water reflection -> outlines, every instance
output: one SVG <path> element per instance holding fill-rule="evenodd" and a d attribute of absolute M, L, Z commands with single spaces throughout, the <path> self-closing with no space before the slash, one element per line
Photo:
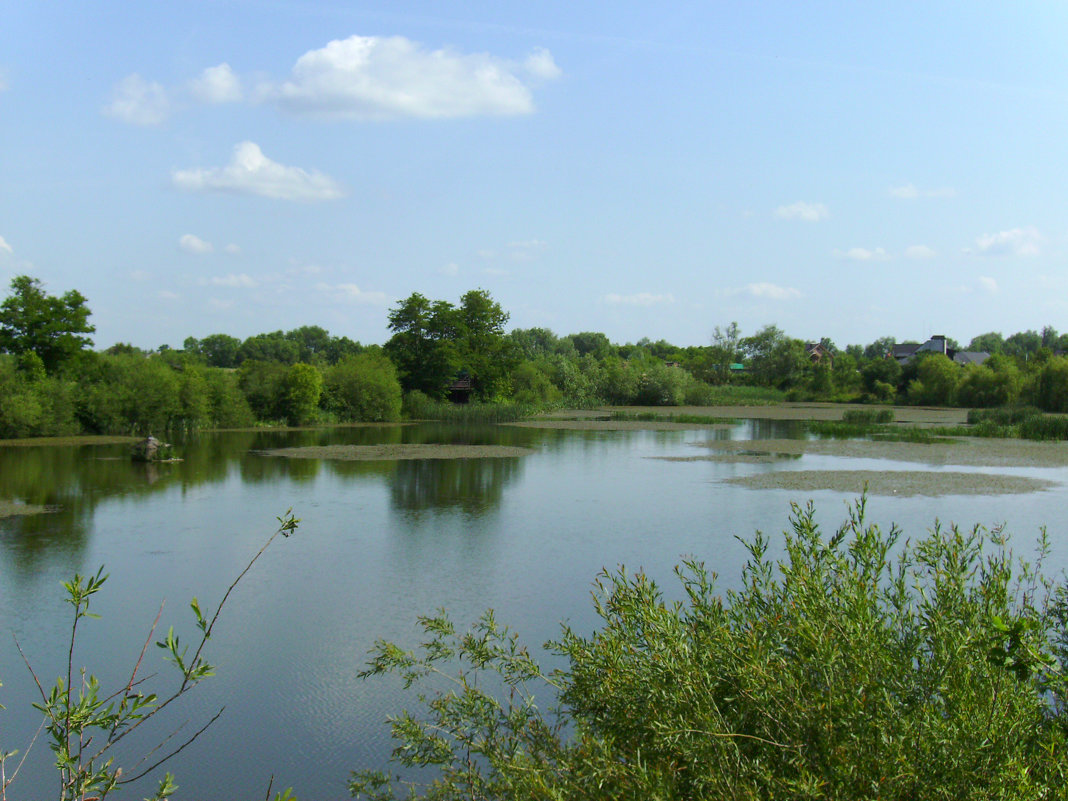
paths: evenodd
<path fill-rule="evenodd" d="M 458 508 L 470 515 L 480 515 L 500 504 L 505 486 L 514 482 L 522 475 L 522 458 L 488 458 L 482 459 L 430 460 L 405 460 L 396 462 L 389 494 L 394 508 L 411 513 L 434 509 Z"/>
<path fill-rule="evenodd" d="M 278 448 L 325 445 L 420 444 L 505 445 L 558 448 L 560 442 L 545 442 L 545 432 L 511 427 L 426 424 L 274 431 L 240 431 L 194 435 L 174 440 L 181 462 L 149 464 L 131 462 L 126 444 L 0 446 L 0 499 L 48 508 L 49 513 L 0 519 L 0 551 L 18 571 L 38 572 L 49 559 L 75 563 L 89 546 L 93 516 L 100 504 L 115 497 L 135 498 L 179 489 L 182 495 L 204 485 L 222 483 L 236 474 L 245 485 L 287 481 L 310 486 L 326 474 L 353 481 L 372 479 L 389 481 L 392 507 L 406 513 L 451 507 L 476 516 L 500 504 L 505 487 L 519 478 L 522 459 L 495 459 L 365 461 L 270 458 L 261 451 Z"/>

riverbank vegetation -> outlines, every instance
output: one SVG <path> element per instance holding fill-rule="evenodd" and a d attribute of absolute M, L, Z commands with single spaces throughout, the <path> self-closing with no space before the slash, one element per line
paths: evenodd
<path fill-rule="evenodd" d="M 384 769 L 359 770 L 349 785 L 356 797 L 383 801 L 399 795 L 430 798 L 797 799 L 1028 799 L 1061 797 L 1068 778 L 1068 594 L 1042 573 L 1043 539 L 1036 565 L 1015 561 L 1002 530 L 935 528 L 924 538 L 904 540 L 900 531 L 869 524 L 861 498 L 837 532 L 821 532 L 812 507 L 794 507 L 782 557 L 772 557 L 769 539 L 758 534 L 747 543 L 750 557 L 735 591 L 722 592 L 704 565 L 692 560 L 677 569 L 679 587 L 669 595 L 642 572 L 607 571 L 597 581 L 593 600 L 601 623 L 592 634 L 567 628 L 547 648 L 564 667 L 547 672 L 514 633 L 488 613 L 465 632 L 442 614 L 421 619 L 423 644 L 413 650 L 379 642 L 363 676 L 393 675 L 421 692 L 422 706 L 393 717 L 394 761 L 427 782 L 413 785 Z"/>
<path fill-rule="evenodd" d="M 0 438 L 110 434 L 140 435 L 211 428 L 395 421 L 405 417 L 460 422 L 509 422 L 542 410 L 595 408 L 603 405 L 656 407 L 750 405 L 796 400 L 1011 410 L 969 422 L 968 434 L 1068 439 L 1068 418 L 1053 416 L 1068 413 L 1068 342 L 1051 327 L 1005 337 L 992 333 L 976 337 L 966 348 L 991 353 L 985 363 L 957 364 L 941 353 L 920 353 L 902 365 L 890 355 L 895 343 L 889 336 L 839 350 L 830 340 L 807 344 L 770 325 L 744 337 L 736 324 L 714 330 L 708 346 L 677 347 L 663 340 L 615 344 L 603 333 L 586 331 L 562 336 L 543 328 L 505 330 L 510 315 L 484 290 L 470 290 L 455 304 L 416 293 L 397 303 L 383 322 L 391 337 L 382 345 L 364 345 L 314 326 L 254 335 L 243 340 L 221 333 L 185 340 L 180 350 L 165 346 L 149 352 L 121 342 L 103 351 L 91 350 L 88 300 L 74 290 L 52 297 L 36 279 L 21 275 L 11 282 L 11 294 L 0 305 Z M 845 420 L 839 434 L 886 422 L 875 418 Z M 1024 419 L 1004 421 L 1019 406 L 1031 410 Z"/>

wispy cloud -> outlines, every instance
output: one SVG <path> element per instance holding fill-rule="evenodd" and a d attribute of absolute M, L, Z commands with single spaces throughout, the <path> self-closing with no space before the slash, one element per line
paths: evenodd
<path fill-rule="evenodd" d="M 927 260 L 933 258 L 937 255 L 935 250 L 925 245 L 921 245 L 908 246 L 904 252 L 906 258 L 914 260 Z"/>
<path fill-rule="evenodd" d="M 644 293 L 645 292 L 627 295 L 623 295 L 615 293 L 609 293 L 602 298 L 604 302 L 611 305 L 620 305 L 651 306 L 661 304 L 670 304 L 675 302 L 674 296 L 669 293 L 662 294 Z"/>
<path fill-rule="evenodd" d="M 255 279 L 245 273 L 237 274 L 232 273 L 224 276 L 217 276 L 201 281 L 201 285 L 208 285 L 235 288 L 255 288 L 260 284 Z"/>
<path fill-rule="evenodd" d="M 180 300 L 181 296 L 173 291 L 165 290 L 160 290 L 156 292 L 156 297 L 163 300 L 172 301 Z"/>
<path fill-rule="evenodd" d="M 756 298 L 775 300 L 787 300 L 801 298 L 801 292 L 795 288 L 781 286 L 767 282 L 749 283 L 739 290 L 735 290 L 732 294 L 746 294 Z"/>
<path fill-rule="evenodd" d="M 340 184 L 322 173 L 277 163 L 265 156 L 257 144 L 246 140 L 235 147 L 232 160 L 226 167 L 200 168 L 172 171 L 172 181 L 176 187 L 190 191 L 211 191 L 258 195 L 274 199 L 305 201 L 318 201 L 338 199 L 345 194 Z"/>
<path fill-rule="evenodd" d="M 558 78 L 562 75 L 562 71 L 557 65 L 551 53 L 546 48 L 540 47 L 534 50 L 527 58 L 524 63 L 525 70 L 533 76 L 542 79 L 549 80 Z"/>
<path fill-rule="evenodd" d="M 291 113 L 356 119 L 431 118 L 528 114 L 534 110 L 531 92 L 518 75 L 522 70 L 541 79 L 558 77 L 560 72 L 548 50 L 536 49 L 522 65 L 484 53 L 465 54 L 449 49 L 427 50 L 423 45 L 400 36 L 384 37 L 354 35 L 300 55 L 288 80 L 276 85 L 262 84 L 257 94 Z"/>
<path fill-rule="evenodd" d="M 909 200 L 916 199 L 921 197 L 934 198 L 946 198 L 955 197 L 956 191 L 950 187 L 942 187 L 931 189 L 921 189 L 910 183 L 903 185 L 889 188 L 889 195 L 898 199 Z"/>
<path fill-rule="evenodd" d="M 179 247 L 184 251 L 196 255 L 201 255 L 211 253 L 214 249 L 212 244 L 200 238 L 193 234 L 185 234 L 179 238 Z"/>
<path fill-rule="evenodd" d="M 225 252 L 232 255 L 236 255 L 241 253 L 241 248 L 237 244 L 233 243 L 229 243 L 224 247 Z"/>
<path fill-rule="evenodd" d="M 825 219 L 829 216 L 829 209 L 822 203 L 812 203 L 800 201 L 792 204 L 780 206 L 775 210 L 775 215 L 780 218 L 785 219 L 799 220 L 807 222 L 816 222 Z"/>
<path fill-rule="evenodd" d="M 999 288 L 997 283 L 994 278 L 986 276 L 979 276 L 978 282 L 982 290 L 990 294 L 998 293 Z"/>
<path fill-rule="evenodd" d="M 459 270 L 459 265 L 454 262 L 450 262 L 440 267 L 439 271 L 441 274 L 449 276 L 454 276 L 458 274 Z"/>
<path fill-rule="evenodd" d="M 515 261 L 529 261 L 534 259 L 540 251 L 544 250 L 546 246 L 546 242 L 536 239 L 516 241 L 507 243 L 506 248 L 511 259 Z"/>
<path fill-rule="evenodd" d="M 13 254 L 13 249 L 4 238 L 0 235 L 0 253 Z"/>
<path fill-rule="evenodd" d="M 1042 238 L 1037 229 L 1033 226 L 1021 228 L 1015 228 L 991 234 L 984 234 L 976 239 L 976 249 L 966 248 L 965 252 L 993 256 L 1006 256 L 1011 255 L 1032 257 L 1039 255 Z"/>
<path fill-rule="evenodd" d="M 143 126 L 154 126 L 163 123 L 169 116 L 171 109 L 171 103 L 167 92 L 161 84 L 147 81 L 136 73 L 128 76 L 118 83 L 113 91 L 111 101 L 104 109 L 106 114 L 127 123 Z"/>
<path fill-rule="evenodd" d="M 868 249 L 860 247 L 855 247 L 843 252 L 836 250 L 836 255 L 849 260 L 860 261 L 885 261 L 891 258 L 890 254 L 883 248 Z"/>
<path fill-rule="evenodd" d="M 330 295 L 336 299 L 363 304 L 379 306 L 387 306 L 392 300 L 384 293 L 364 290 L 354 283 L 329 284 L 321 281 L 314 286 L 317 290 Z"/>
<path fill-rule="evenodd" d="M 225 62 L 214 67 L 207 68 L 196 78 L 189 82 L 189 91 L 193 97 L 203 103 L 212 104 L 232 103 L 241 101 L 244 95 L 240 78 L 233 71 L 229 65 Z"/>

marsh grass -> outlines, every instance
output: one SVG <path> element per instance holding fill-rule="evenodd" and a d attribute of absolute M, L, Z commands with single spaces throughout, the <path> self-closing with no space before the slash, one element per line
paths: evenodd
<path fill-rule="evenodd" d="M 891 423 L 894 419 L 894 413 L 892 409 L 850 409 L 843 411 L 842 420 L 845 423 L 866 425 Z"/>
<path fill-rule="evenodd" d="M 531 416 L 539 410 L 534 407 L 523 404 L 499 403 L 478 403 L 456 404 L 431 400 L 424 397 L 407 400 L 407 410 L 410 420 L 429 420 L 462 425 L 493 424 L 515 422 Z"/>

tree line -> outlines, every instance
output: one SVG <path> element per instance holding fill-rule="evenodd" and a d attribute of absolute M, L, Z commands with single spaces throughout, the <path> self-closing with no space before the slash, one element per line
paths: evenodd
<path fill-rule="evenodd" d="M 903 365 L 888 356 L 896 343 L 890 336 L 840 349 L 827 339 L 820 343 L 828 357 L 815 361 L 806 343 L 770 324 L 745 337 L 736 323 L 715 328 L 708 346 L 679 347 L 663 340 L 615 344 L 604 333 L 588 331 L 559 336 L 547 328 L 505 329 L 510 315 L 483 289 L 469 291 L 455 304 L 414 293 L 389 311 L 386 321 L 391 336 L 383 346 L 360 344 L 315 325 L 254 335 L 242 340 L 224 333 L 185 340 L 181 349 L 164 346 L 149 352 L 121 342 L 101 352 L 92 349 L 89 301 L 75 289 L 53 297 L 36 278 L 17 276 L 0 308 L 0 438 L 85 433 L 144 433 L 263 424 L 399 420 L 405 409 L 427 409 L 427 403 L 455 398 L 458 386 L 463 400 L 534 407 L 614 405 L 707 405 L 749 390 L 769 399 L 899 403 L 983 408 L 1027 404 L 1048 411 L 1068 413 L 1068 338 L 1049 326 L 1008 336 L 993 331 L 976 337 L 963 349 L 991 353 L 985 364 L 958 365 L 940 353 L 921 354 Z"/>

